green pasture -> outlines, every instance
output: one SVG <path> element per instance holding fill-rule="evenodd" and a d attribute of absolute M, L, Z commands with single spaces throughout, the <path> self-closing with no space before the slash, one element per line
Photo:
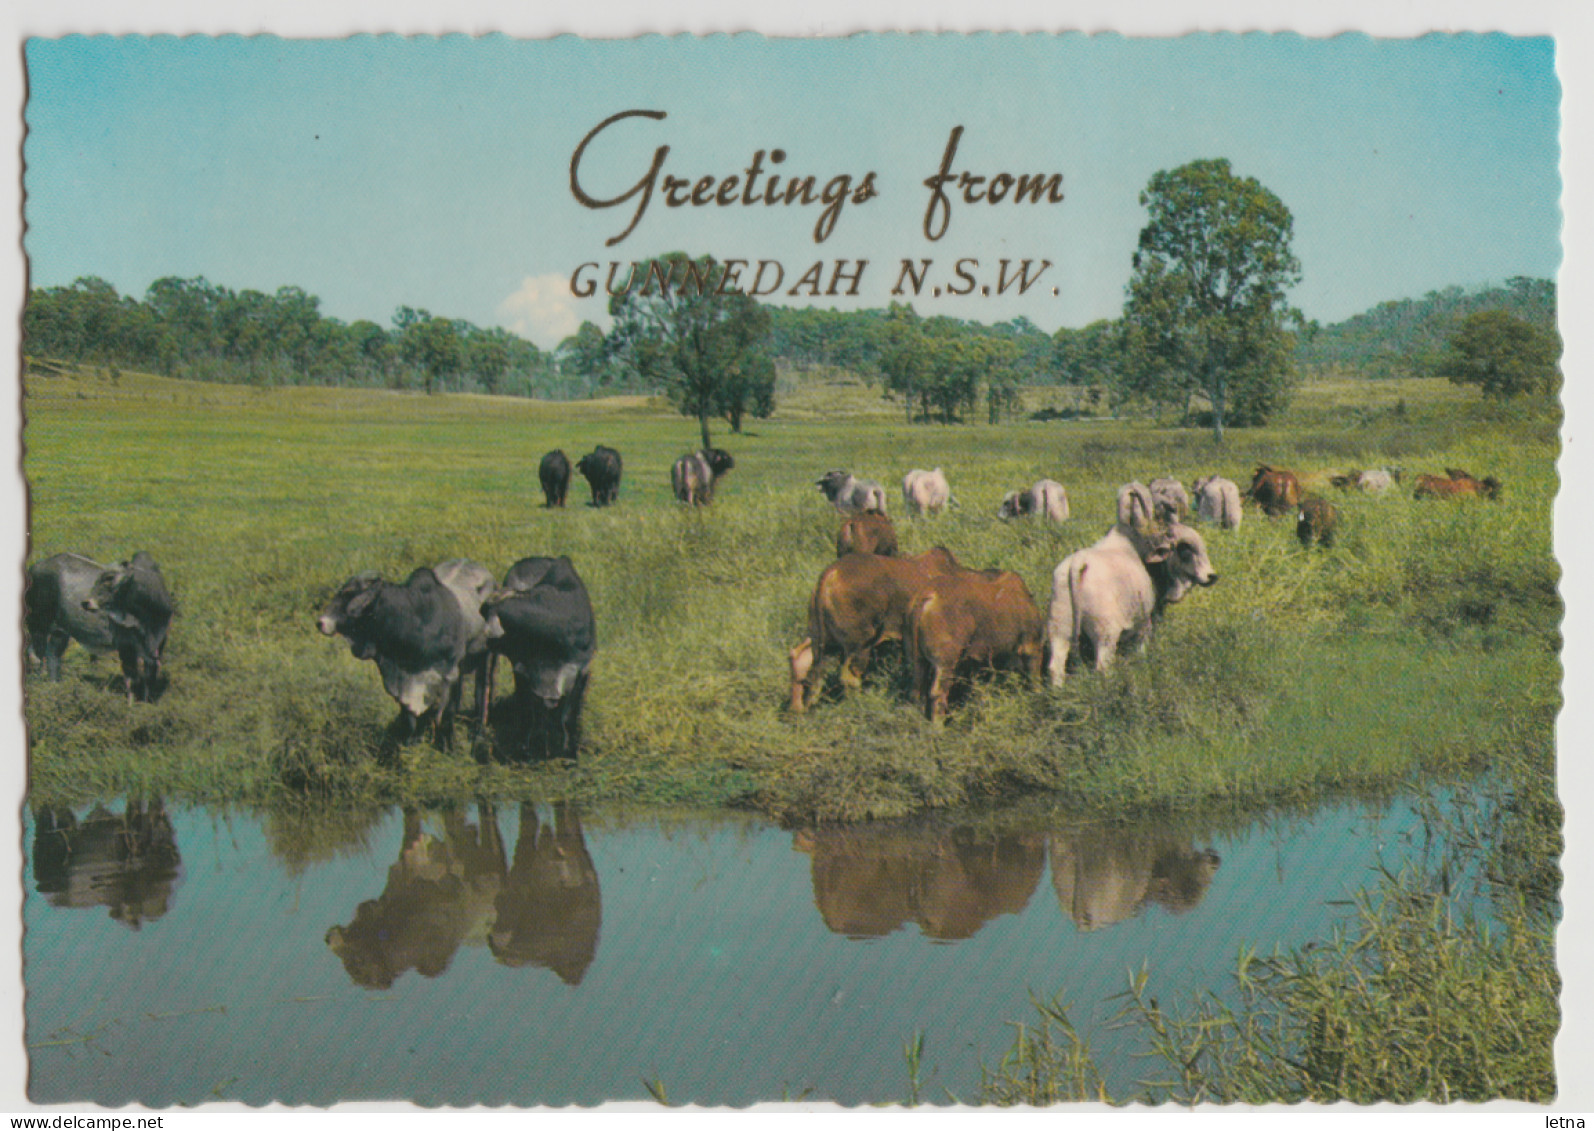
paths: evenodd
<path fill-rule="evenodd" d="M 26 703 L 34 797 L 64 802 L 132 792 L 210 801 L 273 802 L 301 795 L 370 803 L 478 795 L 749 805 L 787 820 L 852 819 L 1049 790 L 1093 808 L 1264 802 L 1395 783 L 1417 772 L 1464 773 L 1523 756 L 1549 757 L 1559 693 L 1557 568 L 1550 545 L 1558 419 L 1546 413 L 1496 410 L 1442 381 L 1309 383 L 1275 427 L 1232 431 L 1221 449 L 1202 431 L 1115 420 L 946 426 L 907 423 L 900 409 L 842 373 L 786 375 L 777 416 L 714 435 L 738 460 L 711 509 L 688 511 L 670 497 L 669 464 L 697 444 L 697 424 L 644 397 L 570 403 L 313 388 L 245 388 L 87 370 L 25 379 L 25 469 L 31 493 L 30 561 L 69 549 L 109 562 L 145 548 L 157 558 L 180 606 L 166 656 L 172 684 L 160 703 L 128 705 L 111 687 L 116 662 L 71 649 L 60 684 L 29 674 Z M 1016 569 L 1044 607 L 1054 565 L 1111 525 L 1116 486 L 1129 479 L 1222 473 L 1244 484 L 1259 461 L 1290 467 L 1343 508 L 1341 540 L 1330 550 L 1302 551 L 1289 524 L 1249 511 L 1240 531 L 1204 531 L 1221 582 L 1172 609 L 1145 654 L 1054 691 L 1005 678 L 977 684 L 939 732 L 908 701 L 894 657 L 882 657 L 863 693 L 786 715 L 787 650 L 804 636 L 807 596 L 832 555 L 837 519 L 812 482 L 839 466 L 886 482 L 905 553 L 944 543 L 967 565 Z M 449 750 L 417 740 L 386 761 L 377 756 L 395 710 L 373 666 L 315 632 L 314 615 L 342 579 L 368 568 L 400 581 L 414 567 L 467 556 L 499 573 L 527 554 L 569 554 L 590 589 L 600 635 L 578 765 L 526 766 L 479 758 L 463 721 Z M 1413 475 L 1455 465 L 1506 484 L 1500 503 L 1413 501 L 1408 487 L 1384 497 L 1341 496 L 1325 483 L 1337 471 L 1391 463 Z M 542 508 L 536 464 L 554 446 L 575 459 L 601 441 L 621 450 L 626 470 L 618 506 L 594 511 L 578 477 L 565 511 Z M 1058 529 L 994 518 L 1001 495 L 1044 475 L 1066 484 L 1074 517 Z M 912 520 L 901 513 L 900 476 L 912 466 L 944 468 L 960 506 L 945 515 Z M 1072 406 L 1071 390 L 1028 390 L 1026 408 Z"/>

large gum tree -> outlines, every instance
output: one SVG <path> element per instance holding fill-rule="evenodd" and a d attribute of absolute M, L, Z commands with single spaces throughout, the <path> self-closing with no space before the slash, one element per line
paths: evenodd
<path fill-rule="evenodd" d="M 1210 401 L 1215 439 L 1222 442 L 1225 423 L 1260 424 L 1284 405 L 1288 393 L 1294 336 L 1287 326 L 1302 324 L 1300 312 L 1289 305 L 1285 292 L 1301 280 L 1300 266 L 1291 249 L 1293 218 L 1281 200 L 1253 178 L 1235 176 L 1227 159 L 1203 159 L 1154 175 L 1138 199 L 1150 216 L 1139 237 L 1124 314 L 1128 341 L 1135 343 L 1133 363 L 1155 377 L 1168 399 L 1197 393 Z"/>

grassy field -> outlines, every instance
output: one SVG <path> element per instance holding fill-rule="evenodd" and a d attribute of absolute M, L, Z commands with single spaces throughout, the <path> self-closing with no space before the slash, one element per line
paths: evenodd
<path fill-rule="evenodd" d="M 1419 771 L 1460 774 L 1522 756 L 1548 761 L 1559 694 L 1557 569 L 1550 546 L 1558 420 L 1547 413 L 1501 412 L 1442 382 L 1321 381 L 1305 386 L 1275 427 L 1232 431 L 1221 449 L 1203 432 L 1116 421 L 949 426 L 906 424 L 900 410 L 841 374 L 811 374 L 787 393 L 775 418 L 715 436 L 738 460 L 711 509 L 691 513 L 670 498 L 669 463 L 696 445 L 696 424 L 643 397 L 559 404 L 473 396 L 426 397 L 366 390 L 254 389 L 89 371 L 26 378 L 25 469 L 32 497 L 30 561 L 69 549 L 109 562 L 146 548 L 158 559 L 180 606 L 166 656 L 172 684 L 159 703 L 129 705 L 109 688 L 116 663 L 72 649 L 60 684 L 27 677 L 32 796 L 67 803 L 127 792 L 259 804 L 302 795 L 372 803 L 479 795 L 751 806 L 790 822 L 882 816 L 1046 790 L 1093 808 L 1261 803 L 1397 782 Z M 1332 550 L 1302 551 L 1289 524 L 1250 513 L 1238 532 L 1205 531 L 1220 583 L 1172 609 L 1146 655 L 1053 691 L 1002 680 L 979 684 L 939 733 L 908 703 L 895 660 L 880 662 L 864 692 L 794 719 L 785 713 L 787 649 L 804 635 L 807 595 L 832 554 L 837 518 L 811 484 L 825 469 L 842 466 L 887 482 L 905 553 L 944 543 L 967 565 L 1016 569 L 1044 607 L 1055 563 L 1108 529 L 1116 486 L 1128 479 L 1222 473 L 1244 484 L 1258 461 L 1291 467 L 1324 493 L 1331 472 L 1397 463 L 1413 474 L 1455 465 L 1505 482 L 1500 503 L 1342 497 L 1342 538 Z M 526 554 L 569 554 L 591 592 L 600 634 L 579 765 L 526 766 L 477 761 L 463 723 L 451 750 L 413 742 L 389 763 L 376 756 L 395 711 L 371 665 L 315 633 L 313 616 L 340 581 L 366 568 L 400 581 L 413 567 L 466 556 L 499 573 Z M 536 462 L 554 446 L 575 458 L 601 441 L 623 452 L 626 478 L 616 508 L 542 509 Z M 1046 475 L 1067 485 L 1074 517 L 1058 529 L 995 519 L 1001 494 Z M 895 484 L 913 466 L 945 468 L 961 507 L 939 517 L 907 520 Z M 1028 408 L 1072 404 L 1068 390 L 1034 390 Z"/>

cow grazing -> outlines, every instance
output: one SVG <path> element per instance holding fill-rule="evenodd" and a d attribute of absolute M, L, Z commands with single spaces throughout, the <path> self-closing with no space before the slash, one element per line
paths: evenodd
<path fill-rule="evenodd" d="M 1413 494 L 1415 498 L 1447 498 L 1478 497 L 1497 499 L 1501 492 L 1501 483 L 1492 476 L 1479 481 L 1464 470 L 1447 468 L 1445 478 L 1424 474 L 1418 474 Z"/>
<path fill-rule="evenodd" d="M 61 657 L 74 639 L 96 655 L 114 651 L 115 644 L 108 612 L 101 610 L 89 611 L 82 605 L 106 567 L 86 557 L 73 553 L 61 553 L 28 567 L 24 600 L 28 652 L 31 660 L 44 666 L 48 679 L 59 680 L 61 672 Z"/>
<path fill-rule="evenodd" d="M 1175 522 L 1184 523 L 1190 514 L 1190 504 L 1188 496 L 1183 485 L 1179 480 L 1168 477 L 1153 479 L 1148 488 L 1153 500 L 1154 517 L 1161 523 Z"/>
<path fill-rule="evenodd" d="M 960 569 L 952 553 L 939 546 L 911 559 L 852 553 L 839 558 L 821 574 L 809 604 L 808 637 L 789 652 L 791 683 L 790 709 L 796 713 L 805 710 L 816 698 L 828 660 L 836 654 L 842 657 L 841 680 L 844 687 L 859 687 L 875 648 L 888 641 L 902 639 L 909 604 L 930 578 Z"/>
<path fill-rule="evenodd" d="M 1144 642 L 1153 621 L 1165 607 L 1182 599 L 1195 586 L 1209 586 L 1218 582 L 1201 535 L 1190 526 L 1148 524 L 1140 528 L 1118 524 L 1092 546 L 1069 555 L 1054 570 L 1048 620 L 1051 682 L 1061 686 L 1070 654 L 1090 660 L 1097 671 L 1105 670 L 1121 647 Z"/>
<path fill-rule="evenodd" d="M 341 586 L 317 619 L 318 630 L 327 636 L 340 635 L 349 640 L 351 655 L 376 662 L 386 691 L 399 704 L 405 732 L 412 734 L 421 720 L 429 720 L 435 736 L 448 740 L 452 717 L 458 706 L 463 675 L 475 672 L 477 717 L 485 725 L 492 675 L 481 603 L 497 586 L 489 571 L 477 564 L 458 558 L 433 568 L 417 568 L 402 585 L 387 582 L 372 570 L 352 577 Z"/>
<path fill-rule="evenodd" d="M 850 553 L 866 553 L 889 557 L 896 555 L 898 547 L 897 537 L 893 524 L 887 516 L 873 512 L 851 516 L 843 521 L 836 538 L 837 557 Z"/>
<path fill-rule="evenodd" d="M 1382 493 L 1387 491 L 1402 480 L 1402 468 L 1382 468 L 1362 471 L 1357 474 L 1354 486 L 1362 492 Z"/>
<path fill-rule="evenodd" d="M 161 659 L 175 607 L 158 567 L 149 553 L 140 551 L 131 559 L 101 573 L 82 602 L 82 609 L 90 614 L 103 612 L 108 619 L 113 643 L 120 661 L 129 702 L 153 700 L 159 693 L 161 685 Z"/>
<path fill-rule="evenodd" d="M 577 471 L 587 479 L 592 495 L 592 506 L 599 507 L 609 505 L 617 501 L 622 475 L 622 460 L 618 450 L 599 444 L 592 452 L 582 457 L 577 464 Z"/>
<path fill-rule="evenodd" d="M 931 471 L 912 469 L 903 478 L 903 494 L 906 508 L 910 513 L 920 515 L 938 512 L 948 506 L 951 501 L 950 488 L 942 469 L 938 467 Z"/>
<path fill-rule="evenodd" d="M 515 697 L 528 727 L 526 747 L 529 758 L 576 758 L 579 744 L 580 715 L 596 645 L 595 620 L 586 587 L 568 558 L 527 557 L 510 568 L 501 587 L 485 599 L 480 608 L 486 621 L 486 635 L 493 654 L 508 657 L 515 674 Z"/>
<path fill-rule="evenodd" d="M 553 450 L 543 456 L 539 465 L 539 479 L 545 498 L 545 506 L 549 508 L 565 506 L 571 473 L 571 466 L 563 450 Z"/>
<path fill-rule="evenodd" d="M 1298 479 L 1294 473 L 1288 470 L 1274 469 L 1266 465 L 1259 465 L 1246 495 L 1254 501 L 1271 517 L 1277 517 L 1291 511 L 1299 505 L 1302 495 Z"/>
<path fill-rule="evenodd" d="M 994 570 L 981 572 L 964 570 L 931 579 L 911 604 L 906 621 L 905 650 L 913 666 L 916 697 L 922 702 L 927 718 L 936 723 L 945 717 L 952 680 L 961 665 L 974 664 L 1000 669 L 1017 669 L 1037 681 L 1042 671 L 1046 639 L 1044 619 L 1021 578 L 1014 572 Z"/>
<path fill-rule="evenodd" d="M 1037 514 L 1049 522 L 1060 523 L 1068 519 L 1070 511 L 1066 492 L 1062 485 L 1054 480 L 1043 478 L 1026 490 L 1009 492 L 1004 498 L 997 513 L 999 518 L 1008 519 Z"/>
<path fill-rule="evenodd" d="M 1195 513 L 1199 518 L 1213 523 L 1223 529 L 1239 529 L 1243 516 L 1239 489 L 1233 481 L 1217 476 L 1207 476 L 1196 481 L 1193 488 Z"/>
<path fill-rule="evenodd" d="M 883 514 L 887 513 L 885 492 L 878 482 L 871 480 L 857 479 L 847 471 L 832 470 L 816 481 L 816 485 L 838 512 L 845 514 L 864 513 L 871 512 Z"/>
<path fill-rule="evenodd" d="M 1138 481 L 1133 481 L 1118 488 L 1116 499 L 1116 520 L 1119 524 L 1131 527 L 1139 527 L 1154 520 L 1154 501 L 1150 491 L 1146 486 Z"/>
<path fill-rule="evenodd" d="M 1309 547 L 1315 542 L 1324 547 L 1332 547 L 1339 519 L 1337 509 L 1325 499 L 1310 497 L 1301 502 L 1297 516 L 1296 533 L 1303 547 Z"/>
<path fill-rule="evenodd" d="M 707 448 L 678 458 L 672 467 L 671 475 L 673 491 L 677 500 L 690 505 L 706 505 L 712 502 L 714 490 L 718 480 L 735 466 L 731 454 L 719 448 Z"/>

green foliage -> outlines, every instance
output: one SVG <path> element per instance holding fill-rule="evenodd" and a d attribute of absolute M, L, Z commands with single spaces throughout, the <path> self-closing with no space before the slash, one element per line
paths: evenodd
<path fill-rule="evenodd" d="M 1555 332 L 1557 305 L 1555 281 L 1514 276 L 1502 286 L 1486 286 L 1470 289 L 1454 286 L 1430 292 L 1421 298 L 1387 301 L 1342 322 L 1319 329 L 1299 341 L 1296 352 L 1298 364 L 1315 368 L 1352 367 L 1365 376 L 1381 379 L 1411 376 L 1428 376 L 1443 355 L 1448 341 L 1468 315 L 1488 309 L 1507 311 L 1546 332 Z"/>
<path fill-rule="evenodd" d="M 1559 385 L 1560 337 L 1552 330 L 1544 330 L 1503 310 L 1484 310 L 1469 315 L 1447 344 L 1446 352 L 1436 371 L 1456 384 L 1476 384 L 1487 397 L 1502 399 L 1528 393 L 1554 394 Z"/>
<path fill-rule="evenodd" d="M 632 272 L 642 274 L 642 282 L 610 297 L 610 313 L 615 321 L 610 337 L 612 351 L 621 355 L 643 378 L 660 383 L 681 413 L 699 420 L 704 449 L 711 447 L 708 420 L 720 415 L 739 433 L 745 414 L 767 417 L 774 411 L 775 366 L 767 351 L 769 313 L 759 302 L 740 291 L 721 292 L 716 260 L 707 256 L 694 260 L 677 251 L 639 265 Z"/>
<path fill-rule="evenodd" d="M 921 319 L 909 305 L 892 304 L 885 322 L 886 344 L 878 360 L 887 393 L 901 400 L 911 418 L 952 423 L 975 408 L 983 385 L 991 424 L 1012 413 L 1017 400 L 1021 346 L 1012 336 L 980 332 L 957 320 L 944 317 Z"/>
<path fill-rule="evenodd" d="M 1254 425 L 1268 420 L 1286 403 L 1293 339 L 1284 324 L 1301 316 L 1285 300 L 1285 291 L 1300 280 L 1300 266 L 1290 249 L 1294 221 L 1287 207 L 1253 178 L 1236 178 L 1225 159 L 1200 160 L 1153 176 L 1139 201 L 1151 214 L 1140 234 L 1124 315 L 1126 366 L 1135 381 L 1156 400 L 1176 400 L 1198 394 L 1210 401 L 1214 433 L 1221 442 L 1226 422 Z"/>

